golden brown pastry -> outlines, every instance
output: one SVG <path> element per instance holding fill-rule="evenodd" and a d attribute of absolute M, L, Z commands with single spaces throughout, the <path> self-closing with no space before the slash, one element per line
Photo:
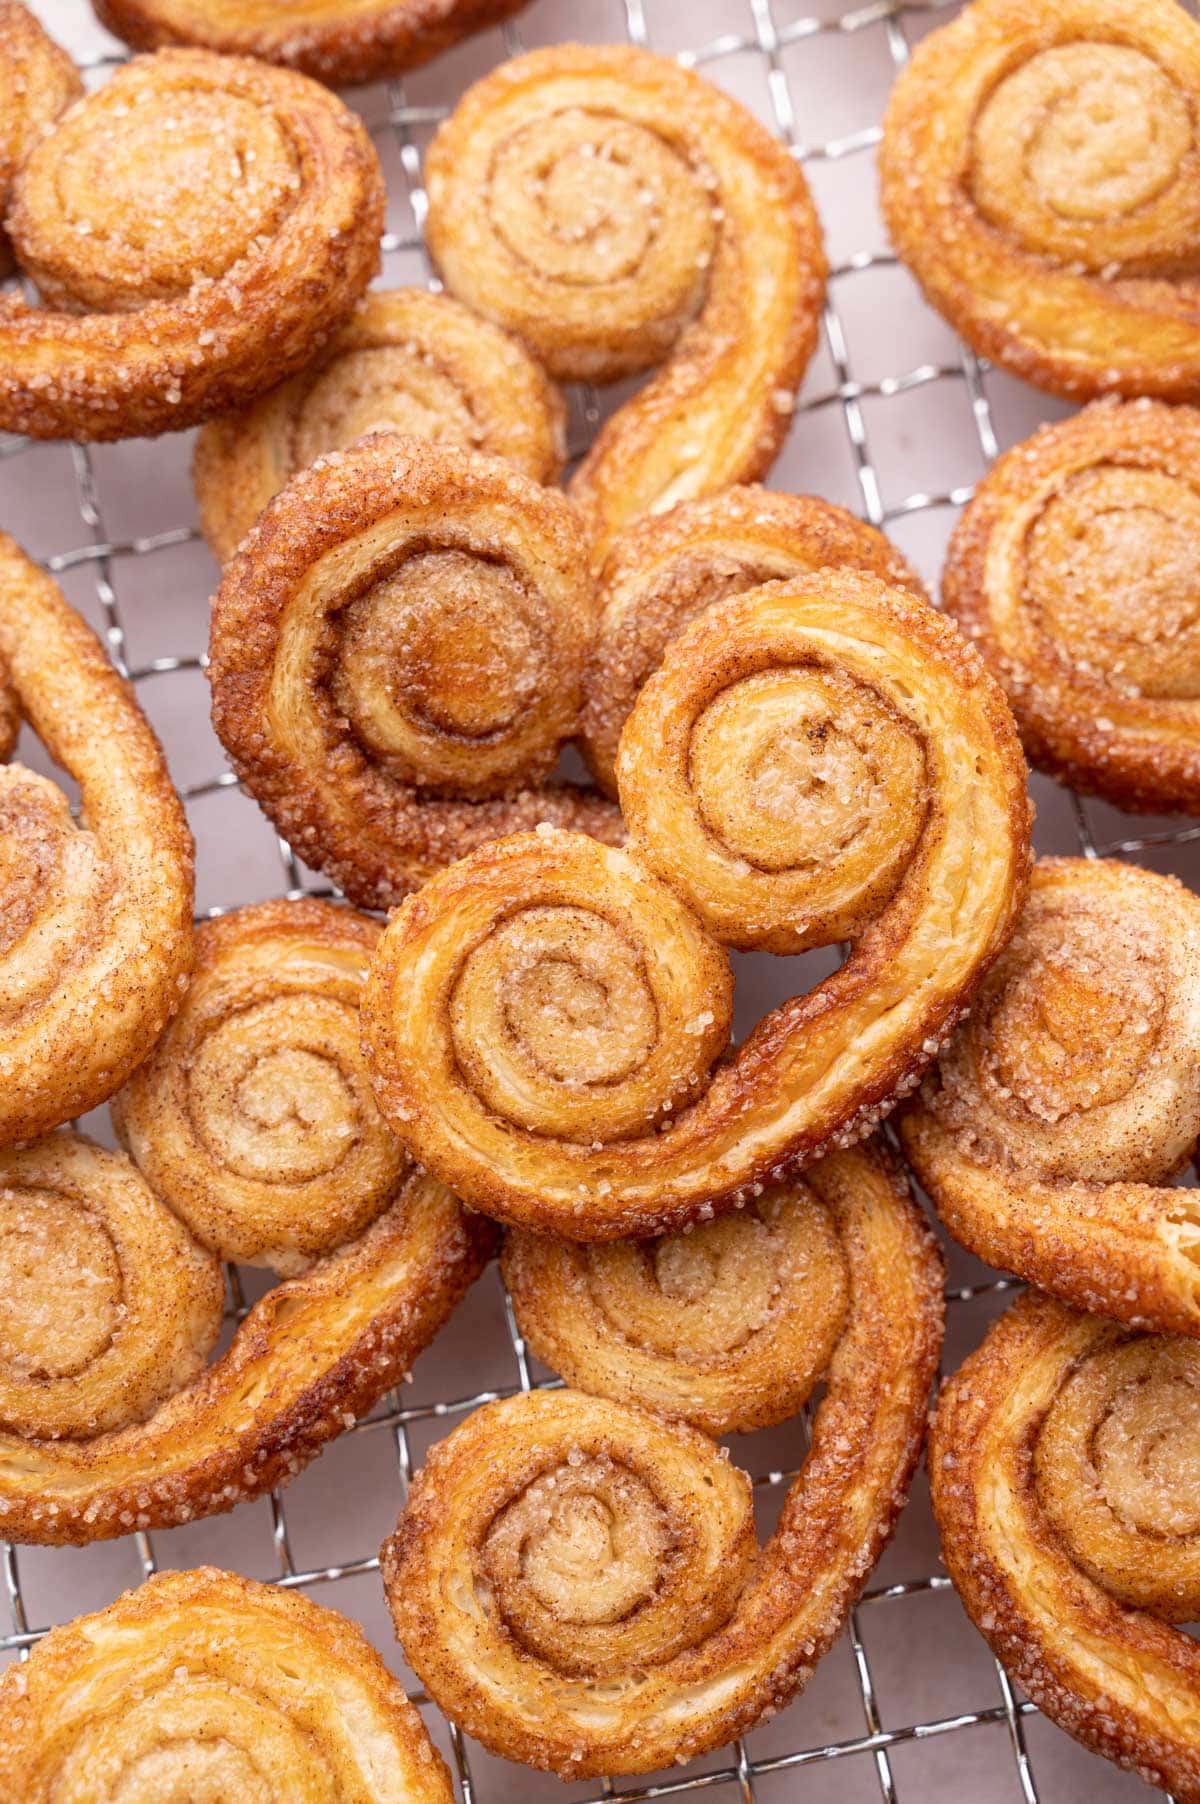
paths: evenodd
<path fill-rule="evenodd" d="M 307 863 L 328 872 L 351 899 L 365 907 L 388 907 L 449 861 L 494 837 L 546 821 L 615 839 L 621 834 L 618 811 L 592 791 L 547 780 L 563 744 L 577 729 L 583 667 L 592 643 L 595 605 L 579 518 L 568 501 L 494 458 L 410 439 L 379 434 L 294 477 L 269 506 L 226 573 L 214 605 L 210 649 L 214 725 L 240 778 Z"/>
<path fill-rule="evenodd" d="M 0 0 L 0 222 L 7 212 L 16 172 L 35 144 L 68 105 L 83 93 L 83 84 L 69 56 L 48 35 L 28 8 L 14 0 Z M 0 224 L 0 276 L 11 274 L 15 267 L 8 235 Z"/>
<path fill-rule="evenodd" d="M 565 455 L 565 411 L 561 396 L 518 342 L 445 295 L 414 289 L 370 293 L 315 363 L 246 409 L 210 422 L 197 437 L 193 475 L 204 533 L 218 560 L 226 562 L 266 504 L 299 469 L 371 432 L 390 431 L 471 448 L 507 459 L 537 482 L 556 481 Z"/>
<path fill-rule="evenodd" d="M 181 44 L 252 56 L 287 65 L 336 86 L 365 83 L 391 77 L 422 64 L 466 36 L 513 16 L 527 0 L 283 0 L 219 0 L 93 0 L 95 12 L 107 28 L 141 50 Z"/>
<path fill-rule="evenodd" d="M 196 934 L 196 970 L 182 1007 L 155 1049 L 113 1100 L 113 1117 L 122 1141 L 154 1190 L 220 1258 L 295 1273 L 363 1231 L 393 1201 L 406 1165 L 405 1155 L 376 1110 L 358 1044 L 359 994 L 380 928 L 368 918 L 315 899 L 260 903 L 203 924 Z"/>
<path fill-rule="evenodd" d="M 798 162 L 746 109 L 696 74 L 642 49 L 566 44 L 506 61 L 468 91 L 432 142 L 426 163 L 429 245 L 450 291 L 522 338 L 554 376 L 603 382 L 663 363 L 661 372 L 607 422 L 573 479 L 570 490 L 585 514 L 598 569 L 616 532 L 636 516 L 754 479 L 766 471 L 789 428 L 796 390 L 815 344 L 826 268 L 817 218 Z"/>
<path fill-rule="evenodd" d="M 0 1787 L 5 1797 L 26 1804 L 214 1804 L 237 1799 L 264 1804 L 454 1804 L 450 1776 L 402 1688 L 353 1622 L 301 1595 L 209 1568 L 159 1574 L 100 1611 L 51 1630 L 23 1665 L 12 1665 L 0 1680 Z"/>
<path fill-rule="evenodd" d="M 110 439 L 185 427 L 218 410 L 245 403 L 307 363 L 360 295 L 377 269 L 385 193 L 377 156 L 362 123 L 326 89 L 292 72 L 200 51 L 165 51 L 119 68 L 105 87 L 71 108 L 31 151 L 17 172 L 7 224 L 19 262 L 37 284 L 47 305 L 33 308 L 17 295 L 0 296 L 0 427 L 42 438 Z"/>
<path fill-rule="evenodd" d="M 814 497 L 789 495 L 747 485 L 634 522 L 616 538 L 600 578 L 599 626 L 594 652 L 585 673 L 582 742 L 592 772 L 606 793 L 616 795 L 615 761 L 621 729 L 644 682 L 661 663 L 668 643 L 707 606 L 771 580 L 842 566 L 865 569 L 895 585 L 924 596 L 920 580 L 883 535 L 842 508 Z"/>
<path fill-rule="evenodd" d="M 1200 1800 L 1200 1648 L 1191 1636 L 1168 1625 L 1200 1615 L 1197 1466 L 1200 1461 L 1200 1348 L 1172 1336 L 1141 1336 L 1032 1292 L 1017 1300 L 943 1392 L 931 1436 L 928 1466 L 945 1561 L 970 1616 L 1035 1705 L 1076 1739 L 1188 1804 Z"/>
<path fill-rule="evenodd" d="M 1200 26 L 1173 0 L 975 0 L 955 20 L 923 40 L 897 81 L 886 115 L 880 157 L 883 211 L 895 247 L 932 302 L 973 347 L 1029 382 L 1080 399 L 1111 393 L 1185 400 L 1200 398 L 1200 140 Z"/>
<path fill-rule="evenodd" d="M 538 1359 L 576 1388 L 689 1421 L 712 1436 L 769 1426 L 797 1413 L 826 1367 L 843 1329 L 849 1296 L 846 1264 L 834 1215 L 822 1194 L 819 1166 L 811 1184 L 799 1178 L 766 1186 L 744 1209 L 663 1237 L 583 1245 L 548 1235 L 508 1230 L 501 1263 L 521 1334 Z"/>
<path fill-rule="evenodd" d="M 1096 403 L 1070 420 L 1048 426 L 996 462 L 963 515 L 952 539 L 943 581 L 946 604 L 998 674 L 1016 714 L 1030 760 L 1074 787 L 1129 809 L 1200 811 L 1200 412 L 1145 401 Z"/>
<path fill-rule="evenodd" d="M 4 1158 L 0 1171 L 0 1271 L 9 1279 L 0 1319 L 0 1532 L 22 1543 L 79 1544 L 221 1512 L 284 1483 L 403 1377 L 481 1269 L 492 1247 L 488 1230 L 435 1182 L 413 1174 L 398 1180 L 384 1212 L 362 1233 L 263 1296 L 239 1324 L 228 1350 L 206 1367 L 202 1362 L 219 1326 L 218 1265 L 147 1190 L 128 1161 L 59 1135 Z M 23 1275 L 26 1257 L 63 1280 L 49 1288 Z M 121 1315 L 126 1297 L 137 1303 L 137 1321 Z M 124 1190 L 125 1216 L 115 1214 L 117 1186 Z M 128 1216 L 133 1202 L 143 1211 L 140 1224 Z"/>
<path fill-rule="evenodd" d="M 160 1402 L 196 1377 L 218 1337 L 225 1300 L 219 1260 L 203 1251 L 126 1158 L 66 1131 L 0 1153 L 0 1419 L 11 1432 L 82 1439 L 149 1415 Z"/>
<path fill-rule="evenodd" d="M 8 681 L 9 703 L 0 702 L 0 755 L 11 749 L 18 710 L 81 791 L 78 822 L 58 785 L 20 764 L 0 765 L 0 1146 L 39 1134 L 105 1101 L 147 1052 L 178 1005 L 192 960 L 192 841 L 155 735 L 95 638 L 56 587 L 8 538 L 0 534 L 0 698 Z"/>
<path fill-rule="evenodd" d="M 784 1163 L 806 1161 L 866 1131 L 924 1068 L 1009 936 L 1025 892 L 1029 822 L 1024 769 L 1010 714 L 977 655 L 929 604 L 862 572 L 831 571 L 768 585 L 710 607 L 672 646 L 641 694 L 623 733 L 617 776 L 631 847 L 624 853 L 554 829 L 495 842 L 438 875 L 394 914 L 374 957 L 363 1004 L 364 1043 L 380 1107 L 413 1154 L 475 1206 L 514 1224 L 583 1240 L 668 1231 L 744 1199 Z M 855 947 L 841 971 L 775 1010 L 727 1057 L 732 979 L 725 945 L 791 952 L 848 938 Z"/>
<path fill-rule="evenodd" d="M 1009 1269 L 1069 1303 L 1140 1326 L 1200 1335 L 1200 1198 L 1169 1181 L 1188 1163 L 1200 1133 L 1200 900 L 1173 878 L 1107 860 L 1051 859 L 1039 862 L 1017 932 L 900 1128 L 907 1156 L 952 1234 L 990 1263 Z"/>
<path fill-rule="evenodd" d="M 483 1407 L 431 1452 L 381 1560 L 389 1602 L 407 1658 L 442 1709 L 494 1752 L 573 1777 L 651 1771 L 717 1747 L 788 1701 L 834 1638 L 893 1527 L 921 1446 L 928 1391 L 942 1338 L 941 1266 L 924 1221 L 879 1155 L 863 1149 L 835 1155 L 809 1172 L 807 1182 L 834 1224 L 844 1259 L 848 1303 L 823 1362 L 827 1386 L 813 1421 L 811 1449 L 788 1493 L 776 1531 L 762 1551 L 756 1547 L 749 1481 L 707 1436 L 682 1422 L 574 1390 L 532 1392 Z"/>

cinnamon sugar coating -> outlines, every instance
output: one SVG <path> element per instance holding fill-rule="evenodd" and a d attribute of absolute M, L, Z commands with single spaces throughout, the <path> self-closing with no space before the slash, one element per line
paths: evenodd
<path fill-rule="evenodd" d="M 8 673 L 11 724 L 22 715 L 54 759 L 80 787 L 78 822 L 57 784 L 17 763 L 0 766 L 0 1146 L 32 1137 L 92 1108 L 112 1094 L 152 1046 L 179 1004 L 192 960 L 193 842 L 158 743 L 126 683 L 118 677 L 95 637 L 53 584 L 8 538 L 0 535 L 0 696 Z M 4 707 L 0 702 L 0 741 L 5 740 Z"/>
<path fill-rule="evenodd" d="M 1188 1804 L 1200 1799 L 1200 1647 L 1170 1622 L 1195 1617 L 1200 1606 L 1196 1500 L 1200 1481 L 1200 1355 L 1194 1343 L 1169 1336 L 1140 1336 L 1030 1291 L 1011 1307 L 943 1391 L 931 1432 L 928 1460 L 933 1502 L 947 1567 L 969 1615 L 1021 1687 L 1050 1719 L 1082 1743 Z"/>
<path fill-rule="evenodd" d="M 34 15 L 17 0 L 0 0 L 0 79 L 3 85 L 3 98 L 0 102 L 0 221 L 6 216 L 17 170 L 36 143 L 68 105 L 83 93 L 83 84 L 69 56 L 50 38 Z M 15 265 L 7 233 L 0 226 L 0 276 L 13 273 Z"/>
<path fill-rule="evenodd" d="M 299 1594 L 209 1568 L 159 1573 L 105 1608 L 53 1629 L 0 1680 L 0 1787 L 21 1803 L 164 1804 L 164 1800 L 253 1800 L 259 1804 L 453 1804 L 451 1777 L 402 1688 L 353 1622 Z"/>
<path fill-rule="evenodd" d="M 242 405 L 310 361 L 330 332 L 345 317 L 377 269 L 385 192 L 377 157 L 361 122 L 327 90 L 302 76 L 251 61 L 196 51 L 165 51 L 119 68 L 105 87 L 71 107 L 33 148 L 17 172 L 7 223 L 19 262 L 37 283 L 48 305 L 34 308 L 16 295 L 0 296 L 0 426 L 44 438 L 109 439 L 181 428 L 223 408 Z"/>
<path fill-rule="evenodd" d="M 268 502 L 299 469 L 371 432 L 389 431 L 472 449 L 507 459 L 537 482 L 555 482 L 565 456 L 565 409 L 560 395 L 519 343 L 447 296 L 415 288 L 370 293 L 314 363 L 247 409 L 211 421 L 197 437 L 193 476 L 204 534 L 218 559 L 226 562 Z"/>
<path fill-rule="evenodd" d="M 843 566 L 867 570 L 889 582 L 923 596 L 923 586 L 902 555 L 877 531 L 842 508 L 815 497 L 795 496 L 745 485 L 636 522 L 617 537 L 600 576 L 599 624 L 595 649 L 586 672 L 581 741 L 592 772 L 606 793 L 616 795 L 615 761 L 621 730 L 644 682 L 661 663 L 669 641 L 711 604 L 772 580 Z"/>
<path fill-rule="evenodd" d="M 942 581 L 946 604 L 998 674 L 1013 707 L 1030 760 L 1084 793 L 1099 794 L 1124 809 L 1200 811 L 1200 412 L 1145 401 L 1096 403 L 1074 418 L 1045 427 L 995 463 L 956 527 Z"/>
<path fill-rule="evenodd" d="M 755 1543 L 749 1481 L 705 1433 L 649 1410 L 572 1390 L 538 1391 L 484 1406 L 432 1450 L 382 1558 L 385 1586 L 404 1653 L 442 1709 L 492 1751 L 573 1779 L 599 1774 L 648 1772 L 717 1747 L 784 1705 L 804 1685 L 835 1635 L 891 1532 L 919 1452 L 942 1326 L 941 1264 L 923 1220 L 880 1155 L 862 1148 L 815 1165 L 807 1180 L 836 1225 L 849 1301 L 823 1362 L 827 1389 L 815 1413 L 810 1451 L 788 1492 L 777 1529 L 761 1551 Z"/>
<path fill-rule="evenodd" d="M 1200 25 L 1174 0 L 976 0 L 951 22 L 922 41 L 896 82 L 885 119 L 880 162 L 882 208 L 893 243 L 932 303 L 975 349 L 1035 385 L 1082 400 L 1108 393 L 1179 401 L 1200 398 L 1200 137 Z"/>
<path fill-rule="evenodd" d="M 432 142 L 426 163 L 429 246 L 450 291 L 521 337 L 555 377 L 603 382 L 660 364 L 659 373 L 605 424 L 570 484 L 585 517 L 598 569 L 617 531 L 635 517 L 763 475 L 789 428 L 796 391 L 815 343 L 826 269 L 817 217 L 799 164 L 750 113 L 711 84 L 667 59 L 627 46 L 564 45 L 509 59 L 468 91 Z"/>
<path fill-rule="evenodd" d="M 1139 1326 L 1200 1335 L 1200 1214 L 1195 1191 L 1169 1182 L 1189 1161 L 1200 1133 L 1200 901 L 1175 879 L 1115 862 L 1048 858 L 1035 866 L 1029 899 L 1012 941 L 985 982 L 972 1011 L 900 1123 L 906 1154 L 953 1235 L 990 1263 L 1016 1272 L 1068 1303 Z"/>
<path fill-rule="evenodd" d="M 1026 888 L 1029 822 L 1024 769 L 1010 714 L 977 654 L 929 604 L 862 572 L 828 571 L 766 585 L 713 606 L 676 639 L 638 699 L 621 740 L 617 779 L 631 844 L 623 853 L 553 828 L 492 843 L 438 875 L 394 913 L 374 956 L 363 1005 L 364 1042 L 380 1108 L 414 1156 L 477 1207 L 513 1224 L 585 1241 L 666 1232 L 748 1199 L 751 1186 L 862 1135 L 925 1068 L 1011 932 Z M 730 945 L 793 952 L 845 938 L 855 941 L 848 964 L 813 991 L 777 1007 L 729 1057 Z"/>
<path fill-rule="evenodd" d="M 377 1112 L 358 1046 L 358 1000 L 379 927 L 366 917 L 312 898 L 255 904 L 201 925 L 196 934 L 196 969 L 181 1008 L 154 1050 L 112 1101 L 118 1134 L 154 1190 L 219 1257 L 293 1274 L 358 1235 L 394 1201 L 408 1161 Z"/>
<path fill-rule="evenodd" d="M 581 525 L 571 503 L 497 459 L 409 438 L 379 435 L 328 457 L 292 479 L 269 506 L 227 570 L 214 604 L 210 651 L 214 725 L 240 777 L 307 862 L 328 872 L 352 900 L 371 908 L 391 905 L 451 860 L 495 837 L 547 822 L 615 839 L 622 833 L 617 809 L 591 790 L 548 780 L 562 744 L 576 732 L 583 670 L 594 632 L 594 601 Z"/>
<path fill-rule="evenodd" d="M 686 1420 L 714 1437 L 769 1426 L 798 1413 L 824 1371 L 845 1323 L 849 1292 L 845 1261 L 833 1213 L 818 1191 L 799 1178 L 767 1187 L 740 1211 L 691 1227 L 685 1234 L 586 1245 L 511 1229 L 505 1236 L 502 1264 L 521 1334 L 538 1358 L 575 1388 Z"/>
<path fill-rule="evenodd" d="M 417 67 L 468 35 L 504 21 L 522 9 L 527 0 L 299 0 L 288 0 L 284 17 L 278 0 L 93 0 L 95 12 L 105 26 L 137 49 L 156 49 L 171 45 L 189 45 L 256 57 L 289 66 L 337 87 L 384 79 Z"/>

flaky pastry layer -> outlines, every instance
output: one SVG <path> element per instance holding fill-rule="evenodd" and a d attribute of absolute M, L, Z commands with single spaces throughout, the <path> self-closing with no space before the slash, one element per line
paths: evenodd
<path fill-rule="evenodd" d="M 4 93 L 0 105 L 0 221 L 7 214 L 16 171 L 40 137 L 66 107 L 83 93 L 83 83 L 69 56 L 50 38 L 34 15 L 18 0 L 4 0 L 0 7 L 0 68 L 3 72 Z M 0 226 L 0 276 L 13 273 L 15 266 L 8 234 Z"/>
<path fill-rule="evenodd" d="M 592 644 L 595 615 L 584 534 L 572 503 L 496 458 L 409 438 L 378 434 L 294 477 L 268 507 L 226 573 L 214 604 L 210 649 L 214 725 L 240 778 L 306 861 L 328 872 L 351 899 L 366 907 L 387 907 L 458 856 L 497 836 L 548 822 L 617 840 L 622 833 L 617 809 L 590 789 L 548 780 L 564 741 L 576 732 L 584 662 Z"/>
<path fill-rule="evenodd" d="M 869 1151 L 856 1149 L 814 1167 L 808 1180 L 838 1226 L 849 1293 L 845 1328 L 836 1338 L 807 1456 L 768 1544 L 756 1548 L 749 1481 L 705 1434 L 647 1410 L 570 1390 L 533 1392 L 483 1407 L 431 1451 L 382 1559 L 388 1597 L 405 1654 L 441 1707 L 494 1752 L 570 1777 L 652 1771 L 722 1744 L 783 1704 L 810 1678 L 891 1532 L 921 1445 L 928 1391 L 942 1337 L 941 1265 L 926 1226 L 889 1169 Z"/>
<path fill-rule="evenodd" d="M 626 853 L 553 829 L 494 842 L 436 876 L 393 915 L 374 957 L 362 1008 L 365 1045 L 380 1108 L 412 1153 L 475 1206 L 514 1224 L 585 1241 L 668 1231 L 748 1196 L 748 1186 L 866 1131 L 924 1069 L 1011 932 L 1026 889 L 1029 819 L 1024 767 L 1008 708 L 977 654 L 927 602 L 861 572 L 830 571 L 764 586 L 713 606 L 672 643 L 625 725 L 617 777 L 631 844 Z M 791 951 L 853 939 L 849 962 L 815 989 L 778 1007 L 727 1057 L 732 979 L 724 946 Z"/>
<path fill-rule="evenodd" d="M 814 347 L 826 269 L 819 225 L 799 163 L 746 109 L 699 76 L 643 49 L 565 44 L 508 60 L 469 90 L 431 144 L 426 163 L 429 244 L 449 290 L 523 339 L 554 376 L 602 382 L 659 364 L 661 371 L 605 424 L 572 480 L 571 494 L 584 512 L 598 568 L 616 532 L 636 516 L 759 477 L 768 468 L 790 425 L 797 388 Z"/>

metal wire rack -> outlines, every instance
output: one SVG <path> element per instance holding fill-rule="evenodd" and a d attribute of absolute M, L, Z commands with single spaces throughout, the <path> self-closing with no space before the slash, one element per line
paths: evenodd
<path fill-rule="evenodd" d="M 872 191 L 879 99 L 918 36 L 958 9 L 953 0 L 599 0 L 536 0 L 514 23 L 461 47 L 410 80 L 355 94 L 385 159 L 393 205 L 383 243 L 385 280 L 436 280 L 423 248 L 422 146 L 465 82 L 497 59 L 550 37 L 620 38 L 670 52 L 747 98 L 807 167 L 835 244 L 823 348 L 800 401 L 789 446 L 803 447 L 824 421 L 836 427 L 857 512 L 902 540 L 933 576 L 949 521 L 973 491 L 969 480 L 910 491 L 883 476 L 877 447 L 891 432 L 881 406 L 926 394 L 935 401 L 898 434 L 898 471 L 965 399 L 978 471 L 1056 406 L 1006 382 L 938 326 L 937 352 L 914 366 L 860 377 L 878 358 L 871 318 L 855 291 L 882 272 L 900 272 L 877 230 L 873 248 L 840 249 L 846 193 Z M 774 1722 L 707 1760 L 650 1781 L 570 1786 L 494 1761 L 443 1720 L 406 1672 L 411 1692 L 454 1768 L 463 1804 L 570 1796 L 582 1804 L 714 1793 L 717 1799 L 762 1804 L 785 1798 L 902 1804 L 953 1797 L 977 1804 L 1071 1804 L 1086 1788 L 1099 1804 L 1149 1797 L 1143 1785 L 1079 1750 L 1040 1719 L 958 1614 L 928 1614 L 929 1600 L 958 1612 L 921 1497 L 914 1498 L 891 1549 L 806 1695 Z M 186 483 L 186 441 L 158 441 L 155 447 L 43 448 L 0 435 L 0 515 L 90 617 L 164 736 L 198 841 L 203 913 L 210 915 L 265 894 L 329 894 L 242 797 L 207 730 L 163 694 L 188 679 L 201 691 L 203 620 L 214 573 L 199 545 Z M 1 1548 L 11 1629 L 0 1635 L 0 1660 L 22 1657 L 51 1623 L 96 1606 L 161 1566 L 212 1560 L 322 1596 L 360 1619 L 389 1659 L 392 1641 L 373 1578 L 381 1530 L 398 1510 L 425 1445 L 486 1400 L 555 1380 L 534 1370 L 498 1280 L 485 1280 L 403 1388 L 341 1438 L 288 1492 L 220 1519 L 78 1552 Z M 1039 781 L 1043 848 L 1185 865 L 1200 828 L 1137 823 Z M 1014 1282 L 952 1252 L 947 1364 L 955 1365 Z M 34 0 L 35 8 L 98 82 L 116 59 L 91 24 L 84 0 Z M 768 1513 L 792 1477 L 798 1450 L 796 1426 L 736 1448 Z M 806 134 L 815 93 L 865 93 L 873 115 L 818 140 Z M 574 450 L 582 450 L 601 416 L 601 398 L 586 388 L 573 398 Z M 786 449 L 770 480 L 775 487 L 828 490 L 824 468 L 795 471 Z M 252 1275 L 229 1271 L 229 1322 L 245 1314 Z M 239 808 L 232 824 L 204 819 L 208 803 L 225 799 Z M 151 651 L 178 629 L 191 650 Z M 207 888 L 205 855 L 225 851 Z M 845 164 L 850 186 L 818 178 Z M 198 755 L 212 765 L 185 782 Z M 910 295 L 905 324 L 922 320 Z M 960 440 L 954 473 L 969 466 Z"/>

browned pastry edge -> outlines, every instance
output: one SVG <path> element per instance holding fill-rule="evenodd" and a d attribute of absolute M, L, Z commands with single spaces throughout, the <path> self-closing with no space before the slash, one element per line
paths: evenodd
<path fill-rule="evenodd" d="M 1031 762 L 1081 793 L 1098 795 L 1126 810 L 1200 812 L 1200 661 L 1197 665 L 1196 696 L 1150 697 L 1088 664 L 1086 642 L 1076 658 L 1054 637 L 1040 630 L 1020 585 L 1010 605 L 1016 620 L 1000 622 L 995 615 L 1025 578 L 1030 536 L 1043 514 L 1082 474 L 1100 469 L 1161 472 L 1200 492 L 1200 412 L 1147 400 L 1124 402 L 1098 401 L 1071 419 L 1046 425 L 994 463 L 957 524 L 949 546 L 942 580 L 944 604 L 978 645 L 1005 688 Z M 1136 625 L 1137 592 L 1125 602 L 1127 621 Z M 1139 551 L 1138 577 L 1146 578 L 1144 555 Z"/>
<path fill-rule="evenodd" d="M 624 837 L 618 810 L 594 790 L 564 783 L 512 784 L 510 793 L 473 800 L 386 779 L 348 733 L 320 770 L 300 770 L 280 730 L 271 724 L 277 644 L 293 606 L 315 568 L 358 534 L 394 516 L 406 516 L 402 543 L 417 550 L 464 544 L 457 516 L 497 505 L 499 525 L 488 528 L 479 556 L 502 565 L 505 533 L 522 510 L 533 510 L 559 538 L 560 571 L 582 567 L 580 532 L 569 505 L 556 491 L 542 489 L 501 461 L 409 438 L 378 435 L 301 472 L 274 498 L 226 571 L 213 608 L 209 664 L 214 725 L 234 768 L 266 812 L 306 860 L 327 872 L 350 899 L 365 909 L 390 907 L 445 864 L 490 840 L 543 823 L 575 829 L 611 843 Z M 348 805 L 350 774 L 367 799 Z"/>
<path fill-rule="evenodd" d="M 230 1348 L 186 1389 L 173 1395 L 147 1421 L 85 1442 L 36 1442 L 0 1433 L 0 1532 L 19 1542 L 80 1545 L 141 1529 L 170 1526 L 223 1511 L 290 1481 L 321 1449 L 402 1379 L 486 1263 L 495 1244 L 491 1225 L 464 1211 L 448 1193 L 422 1176 L 412 1176 L 391 1208 L 360 1239 L 262 1296 L 239 1325 Z"/>
<path fill-rule="evenodd" d="M 1086 1746 L 1189 1804 L 1200 1801 L 1200 1648 L 1192 1638 L 1147 1613 L 1121 1604 L 1075 1564 L 1038 1500 L 1033 1452 L 1047 1412 L 1074 1368 L 1093 1350 L 1122 1338 L 1122 1330 L 1031 1291 L 1014 1302 L 943 1390 L 930 1432 L 927 1462 L 943 1557 L 966 1611 L 1002 1663 L 1048 1718 Z"/>
<path fill-rule="evenodd" d="M 222 409 L 243 405 L 307 362 L 361 294 L 377 270 L 386 195 L 377 156 L 362 122 L 325 89 L 301 75 L 246 58 L 221 57 L 202 50 L 167 50 L 120 67 L 107 85 L 66 114 L 73 132 L 92 109 L 123 95 L 140 110 L 153 105 L 156 84 L 193 83 L 270 111 L 298 166 L 298 183 L 292 204 L 277 228 L 212 279 L 192 281 L 193 265 L 178 278 L 192 284 L 173 298 L 152 299 L 130 311 L 70 311 L 63 307 L 32 307 L 16 295 L 0 296 L 0 426 L 38 438 L 104 440 L 182 429 Z M 8 222 L 19 260 L 44 283 L 43 258 L 57 263 L 93 239 L 77 230 L 68 248 L 58 223 L 31 212 L 26 192 L 55 156 L 53 131 L 23 167 Z M 102 214 L 105 196 L 96 195 L 93 207 Z"/>
<path fill-rule="evenodd" d="M 110 30 L 137 49 L 156 49 L 170 45 L 191 45 L 282 63 L 337 87 L 372 82 L 418 67 L 465 37 L 500 23 L 520 11 L 528 0 L 350 0 L 307 0 L 308 20 L 298 16 L 280 20 L 278 0 L 182 0 L 92 0 L 98 18 Z"/>

